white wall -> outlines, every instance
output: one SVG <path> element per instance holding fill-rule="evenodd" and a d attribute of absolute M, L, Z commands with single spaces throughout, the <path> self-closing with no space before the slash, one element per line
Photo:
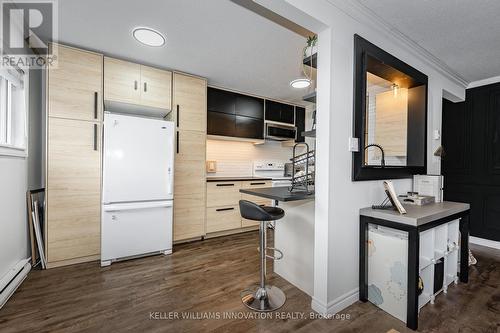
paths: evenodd
<path fill-rule="evenodd" d="M 312 308 L 320 312 L 334 312 L 339 311 L 357 300 L 358 272 L 359 209 L 381 201 L 384 196 L 381 181 L 351 182 L 352 153 L 347 150 L 348 138 L 353 136 L 353 82 L 354 34 L 358 34 L 429 76 L 428 93 L 428 173 L 440 173 L 440 161 L 432 155 L 434 151 L 440 144 L 440 140 L 432 140 L 432 130 L 441 128 L 441 102 L 443 91 L 460 99 L 465 99 L 465 87 L 426 58 L 422 57 L 425 52 L 417 51 L 418 47 L 411 45 L 365 12 L 353 1 L 329 0 L 283 0 L 294 8 L 285 9 L 279 13 L 286 17 L 288 9 L 293 15 L 293 10 L 301 10 L 311 18 L 311 26 L 318 26 L 318 21 L 328 27 L 319 32 L 318 81 L 318 93 L 316 183 L 314 281 L 314 293 Z M 404 192 L 411 189 L 411 179 L 393 181 L 398 192 Z"/>
<path fill-rule="evenodd" d="M 41 138 L 42 133 L 41 112 L 41 77 L 39 71 L 30 71 L 29 102 L 29 110 L 28 123 L 29 127 L 28 142 L 28 158 L 0 156 L 0 279 L 10 269 L 21 260 L 29 257 L 29 234 L 27 222 L 26 190 L 40 187 L 42 181 L 41 162 L 41 151 L 42 147 Z"/>

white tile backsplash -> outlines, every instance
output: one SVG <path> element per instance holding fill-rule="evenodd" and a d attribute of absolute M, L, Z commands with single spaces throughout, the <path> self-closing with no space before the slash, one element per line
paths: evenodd
<path fill-rule="evenodd" d="M 270 141 L 260 145 L 255 145 L 250 142 L 227 141 L 217 140 L 207 140 L 207 160 L 213 160 L 217 162 L 217 173 L 207 173 L 207 177 L 214 176 L 221 177 L 244 176 L 251 176 L 253 171 L 253 161 L 266 160 L 284 162 L 288 162 L 292 155 L 292 147 L 283 147 L 280 142 L 274 142 Z"/>

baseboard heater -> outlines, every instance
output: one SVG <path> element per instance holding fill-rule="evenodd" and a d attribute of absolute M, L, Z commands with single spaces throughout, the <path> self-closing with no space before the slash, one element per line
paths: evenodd
<path fill-rule="evenodd" d="M 3 306 L 16 290 L 24 280 L 31 269 L 30 259 L 25 259 L 20 261 L 11 269 L 10 269 L 0 281 L 0 308 L 4 307 Z"/>

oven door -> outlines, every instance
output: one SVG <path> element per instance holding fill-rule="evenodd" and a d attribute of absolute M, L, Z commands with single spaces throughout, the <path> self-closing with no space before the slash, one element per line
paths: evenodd
<path fill-rule="evenodd" d="M 296 140 L 297 131 L 295 126 L 289 126 L 278 124 L 270 123 L 266 123 L 266 139 L 281 141 Z"/>

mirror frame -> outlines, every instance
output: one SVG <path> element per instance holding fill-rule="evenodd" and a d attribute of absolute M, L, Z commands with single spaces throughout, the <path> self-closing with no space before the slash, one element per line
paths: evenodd
<path fill-rule="evenodd" d="M 358 152 L 353 152 L 352 157 L 352 181 L 376 180 L 410 178 L 416 174 L 427 174 L 427 136 L 428 114 L 428 76 L 400 60 L 356 34 L 354 38 L 354 108 L 353 131 L 354 135 L 359 141 Z M 375 58 L 392 67 L 426 84 L 425 95 L 425 130 L 423 134 L 424 146 L 424 166 L 363 166 L 363 157 L 365 144 L 366 104 L 366 87 L 367 57 L 368 55 Z"/>

